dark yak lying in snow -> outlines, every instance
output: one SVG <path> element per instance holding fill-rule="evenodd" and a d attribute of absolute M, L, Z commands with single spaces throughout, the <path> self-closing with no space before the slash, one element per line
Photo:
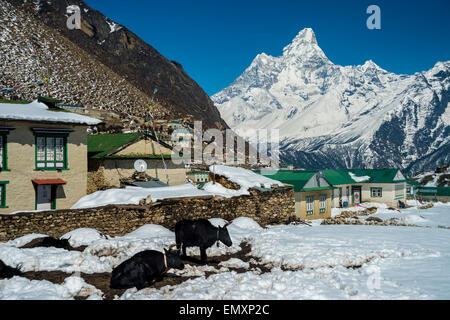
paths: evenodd
<path fill-rule="evenodd" d="M 207 262 L 206 249 L 212 246 L 215 242 L 220 241 L 227 246 L 231 246 L 232 242 L 226 227 L 228 224 L 223 227 L 216 227 L 209 221 L 205 219 L 199 219 L 197 220 L 183 220 L 176 223 L 175 228 L 176 241 L 177 249 L 182 248 L 183 256 L 186 257 L 186 248 L 195 246 L 200 247 L 201 259 L 202 264 Z"/>
<path fill-rule="evenodd" d="M 48 237 L 37 238 L 35 239 L 20 248 L 27 248 L 46 247 L 50 247 L 61 248 L 67 250 L 71 250 L 72 248 L 69 242 L 69 239 L 57 239 L 52 237 L 46 236 Z"/>
<path fill-rule="evenodd" d="M 51 247 L 60 248 L 68 250 L 72 249 L 71 248 L 70 244 L 68 239 L 58 239 L 51 237 L 46 237 L 42 239 L 41 247 Z"/>
<path fill-rule="evenodd" d="M 4 279 L 5 278 L 11 278 L 17 275 L 18 276 L 19 276 L 23 273 L 17 268 L 11 267 L 7 265 L 1 260 L 0 261 L 0 278 Z"/>
<path fill-rule="evenodd" d="M 164 254 L 158 251 L 151 250 L 147 250 L 138 253 L 129 259 L 123 262 L 115 268 L 113 269 L 110 287 L 114 289 L 124 289 L 136 287 L 139 290 L 147 287 L 155 281 L 160 281 L 167 270 L 171 268 L 183 269 L 184 265 L 180 258 L 178 251 L 164 250 Z"/>

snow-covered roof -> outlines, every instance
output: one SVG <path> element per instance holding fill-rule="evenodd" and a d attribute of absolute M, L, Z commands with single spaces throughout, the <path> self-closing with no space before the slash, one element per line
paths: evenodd
<path fill-rule="evenodd" d="M 63 123 L 69 123 L 91 125 L 96 125 L 102 122 L 102 121 L 95 118 L 85 116 L 65 111 L 53 111 L 48 108 L 48 106 L 43 103 L 36 100 L 30 103 L 26 104 L 0 103 L 0 120 L 14 120 L 35 121 L 39 121 Z"/>
<path fill-rule="evenodd" d="M 264 187 L 269 188 L 273 185 L 284 186 L 281 182 L 264 176 L 247 169 L 239 167 L 234 167 L 222 165 L 212 165 L 209 169 L 210 172 L 223 176 L 245 189 L 256 187 Z"/>

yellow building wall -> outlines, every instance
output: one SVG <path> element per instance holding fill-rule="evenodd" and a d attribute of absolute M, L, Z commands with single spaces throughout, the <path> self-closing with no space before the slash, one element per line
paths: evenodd
<path fill-rule="evenodd" d="M 403 195 L 401 199 L 395 199 L 395 183 L 367 183 L 362 185 L 362 194 L 361 198 L 362 202 L 369 202 L 384 203 L 390 206 L 394 207 L 398 207 L 398 200 L 406 201 L 406 184 L 407 183 L 403 182 L 398 184 L 403 184 L 403 189 L 402 193 Z M 370 189 L 376 187 L 382 187 L 382 197 L 371 197 Z"/>
<path fill-rule="evenodd" d="M 10 181 L 6 186 L 6 205 L 9 208 L 0 208 L 0 213 L 10 213 L 15 211 L 30 210 L 35 210 L 35 187 L 31 180 L 38 179 L 64 179 L 68 184 L 57 187 L 56 204 L 56 209 L 62 209 L 69 208 L 82 197 L 86 195 L 87 183 L 87 127 L 82 125 L 60 124 L 48 124 L 39 122 L 15 121 L 2 121 L 0 125 L 14 127 L 7 137 L 7 145 L 8 167 L 9 171 L 0 170 L 0 181 Z M 51 171 L 35 170 L 35 137 L 31 128 L 35 127 L 42 128 L 61 128 L 75 130 L 68 135 L 67 142 L 67 160 L 68 170 Z"/>
<path fill-rule="evenodd" d="M 321 191 L 297 192 L 294 193 L 295 203 L 295 214 L 303 220 L 326 219 L 331 217 L 331 190 L 319 190 Z M 314 195 L 314 215 L 306 216 L 306 197 Z M 325 213 L 321 214 L 319 212 L 319 197 L 322 193 L 327 195 L 327 209 Z"/>
<path fill-rule="evenodd" d="M 160 145 L 156 142 L 150 139 L 142 139 L 128 146 L 122 150 L 113 155 L 147 155 L 151 154 L 156 155 L 164 154 L 167 155 L 171 155 L 172 151 L 165 147 Z"/>
<path fill-rule="evenodd" d="M 170 158 L 169 160 L 165 160 L 168 167 L 167 171 L 164 169 L 162 160 L 146 160 L 148 169 L 144 172 L 148 175 L 160 179 L 161 181 L 170 185 L 180 185 L 186 183 L 186 174 L 188 170 L 182 167 L 172 165 Z M 106 159 L 102 160 L 103 174 L 106 181 L 113 187 L 120 187 L 120 179 L 129 178 L 137 171 L 134 168 L 135 159 Z"/>

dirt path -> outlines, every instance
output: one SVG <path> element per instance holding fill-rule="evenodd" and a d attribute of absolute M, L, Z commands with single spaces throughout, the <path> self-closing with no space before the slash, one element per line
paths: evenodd
<path fill-rule="evenodd" d="M 251 267 L 247 268 L 238 268 L 228 267 L 229 271 L 234 271 L 238 273 L 243 273 L 253 269 L 259 268 L 262 273 L 270 272 L 271 268 L 269 266 L 262 264 L 260 260 L 251 255 L 251 245 L 247 242 L 240 243 L 241 250 L 235 253 L 219 256 L 209 257 L 207 265 L 213 267 L 218 270 L 220 268 L 219 264 L 232 258 L 236 258 L 248 263 Z M 104 293 L 103 299 L 110 300 L 119 297 L 127 290 L 123 289 L 111 289 L 109 286 L 111 277 L 111 273 L 99 273 L 91 274 L 81 273 L 80 277 L 84 279 L 88 284 L 92 285 Z M 46 280 L 56 284 L 62 284 L 66 278 L 74 275 L 60 271 L 39 271 L 37 272 L 24 272 L 22 276 L 30 280 Z M 158 289 L 168 285 L 175 286 L 180 284 L 190 279 L 196 278 L 199 276 L 166 276 L 160 281 L 154 283 L 151 287 Z M 199 255 L 193 257 L 188 257 L 182 261 L 186 264 L 184 265 L 197 266 L 202 266 Z M 208 270 L 205 274 L 205 278 L 217 273 Z M 75 297 L 75 299 L 85 299 L 85 297 Z"/>

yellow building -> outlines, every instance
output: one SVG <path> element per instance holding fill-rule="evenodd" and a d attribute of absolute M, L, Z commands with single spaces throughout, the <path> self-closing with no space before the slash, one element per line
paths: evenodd
<path fill-rule="evenodd" d="M 0 190 L 1 196 L 0 213 L 10 213 L 15 211 L 34 210 L 45 210 L 69 208 L 82 197 L 86 195 L 87 187 L 87 126 L 99 124 L 100 120 L 68 112 L 54 107 L 51 103 L 45 104 L 39 100 L 29 103 L 16 103 L 12 101 L 7 103 L 0 103 Z"/>
<path fill-rule="evenodd" d="M 371 202 L 384 203 L 390 206 L 397 207 L 399 201 L 406 201 L 407 192 L 406 187 L 407 181 L 399 169 L 345 169 L 341 170 L 324 170 L 325 177 L 335 188 L 332 197 L 332 207 L 340 207 L 340 202 L 344 207 L 365 202 Z"/>
<path fill-rule="evenodd" d="M 96 188 L 109 187 L 122 187 L 122 181 L 131 179 L 137 172 L 134 166 L 136 160 L 141 159 L 145 162 L 146 166 L 145 175 L 156 178 L 169 185 L 180 185 L 186 183 L 186 174 L 187 170 L 184 164 L 175 164 L 172 160 L 172 151 L 170 146 L 163 142 L 157 143 L 154 138 L 141 132 L 130 133 L 110 134 L 92 135 L 88 137 L 89 173 L 90 185 L 94 186 L 90 190 L 92 193 Z"/>
<path fill-rule="evenodd" d="M 329 182 L 325 178 L 322 172 L 318 171 L 292 170 L 280 170 L 274 174 L 266 175 L 269 178 L 280 181 L 287 185 L 291 185 L 294 189 L 295 207 L 295 212 L 297 216 L 304 220 L 322 219 L 331 218 L 331 195 L 333 188 Z M 256 170 L 257 173 L 264 175 L 264 171 Z"/>

